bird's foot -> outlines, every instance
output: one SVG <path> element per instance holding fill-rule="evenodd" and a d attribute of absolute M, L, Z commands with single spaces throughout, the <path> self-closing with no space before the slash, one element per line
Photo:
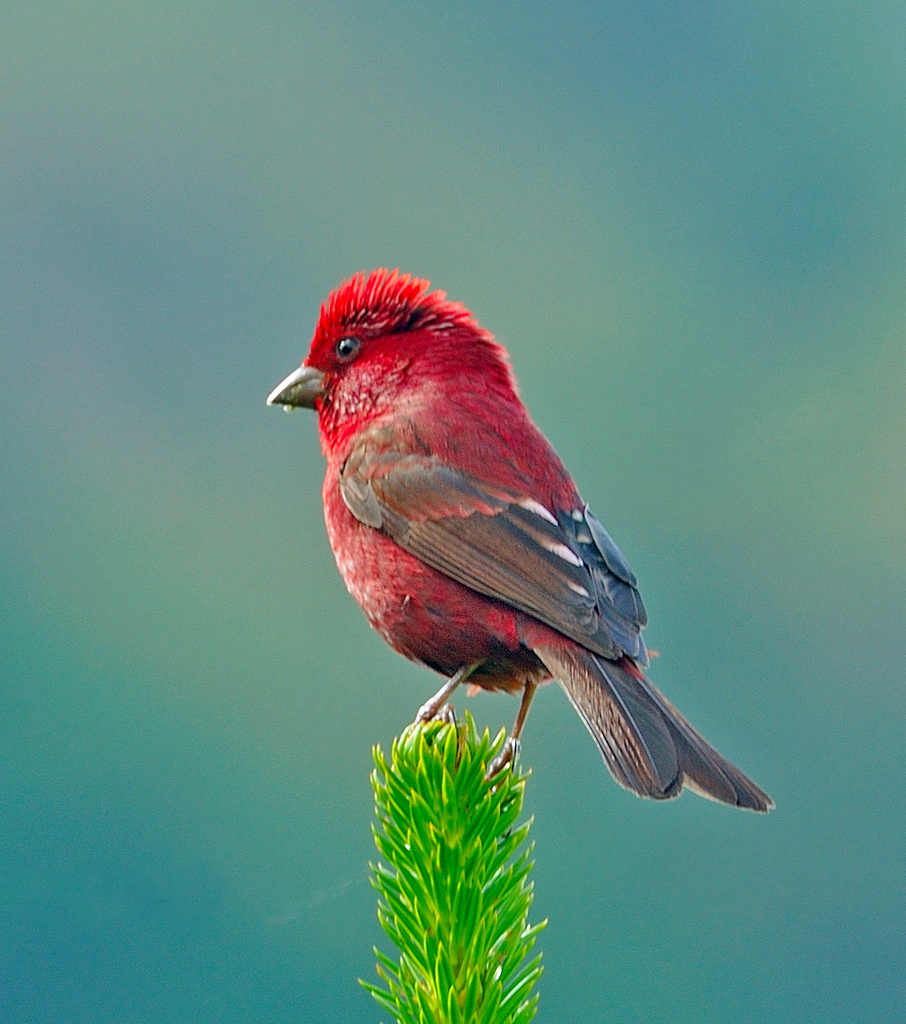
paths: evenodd
<path fill-rule="evenodd" d="M 446 703 L 448 699 L 462 682 L 466 679 L 480 666 L 480 661 L 470 665 L 464 666 L 457 670 L 431 698 L 421 706 L 416 716 L 414 724 L 421 724 L 438 719 L 450 724 L 456 725 L 452 707 Z"/>
<path fill-rule="evenodd" d="M 514 769 L 521 747 L 520 741 L 511 736 L 506 738 L 501 749 L 488 765 L 485 777 L 486 781 L 492 781 L 509 763 Z"/>
<path fill-rule="evenodd" d="M 451 704 L 445 704 L 439 711 L 437 715 L 437 719 L 442 721 L 446 724 L 455 728 L 457 724 L 456 719 L 454 706 Z"/>
<path fill-rule="evenodd" d="M 414 720 L 414 724 L 419 725 L 434 721 L 440 721 L 450 725 L 456 726 L 455 710 L 451 704 L 445 703 L 439 706 L 433 700 L 425 703 L 419 710 Z"/>

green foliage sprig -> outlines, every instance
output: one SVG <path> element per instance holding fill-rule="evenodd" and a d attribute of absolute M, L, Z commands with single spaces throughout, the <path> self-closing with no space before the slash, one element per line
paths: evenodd
<path fill-rule="evenodd" d="M 376 808 L 375 841 L 382 860 L 372 866 L 372 882 L 379 893 L 378 916 L 385 931 L 400 951 L 398 964 L 375 948 L 377 971 L 386 987 L 361 983 L 400 1024 L 526 1024 L 534 1017 L 539 996 L 532 991 L 541 973 L 540 954 L 525 962 L 544 923 L 530 927 L 527 918 L 532 900 L 530 845 L 526 841 L 531 822 L 518 825 L 527 775 L 506 767 L 490 783 L 485 778 L 488 763 L 503 744 L 503 732 L 492 742 L 486 730 L 480 739 L 470 716 L 458 726 L 437 722 L 410 727 L 394 742 L 389 763 L 378 746 L 374 752 L 376 769 L 372 776 Z"/>

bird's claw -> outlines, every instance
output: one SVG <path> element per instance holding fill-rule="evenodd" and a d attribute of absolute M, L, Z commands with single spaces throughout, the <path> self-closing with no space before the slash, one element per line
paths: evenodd
<path fill-rule="evenodd" d="M 488 765 L 485 777 L 486 781 L 491 781 L 509 764 L 514 767 L 521 748 L 520 740 L 507 737 L 500 751 L 491 761 Z"/>
<path fill-rule="evenodd" d="M 456 719 L 454 707 L 450 704 L 446 704 L 438 711 L 437 718 L 446 724 L 456 728 Z"/>
<path fill-rule="evenodd" d="M 451 704 L 445 703 L 438 708 L 430 701 L 420 707 L 413 724 L 422 725 L 432 721 L 440 721 L 446 724 L 456 726 L 455 710 Z"/>

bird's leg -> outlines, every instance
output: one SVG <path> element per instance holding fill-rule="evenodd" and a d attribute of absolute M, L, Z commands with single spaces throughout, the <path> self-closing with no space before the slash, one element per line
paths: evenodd
<path fill-rule="evenodd" d="M 460 684 L 466 680 L 480 666 L 481 662 L 477 662 L 462 667 L 453 674 L 437 692 L 437 693 L 421 706 L 415 718 L 415 723 L 419 724 L 431 721 L 441 716 L 442 710 L 446 704 L 447 700 Z M 452 707 L 449 711 L 452 715 Z M 450 721 L 444 715 L 445 720 Z"/>
<path fill-rule="evenodd" d="M 537 683 L 530 681 L 526 681 L 518 713 L 513 727 L 510 734 L 506 739 L 500 751 L 489 763 L 486 774 L 486 779 L 490 780 L 500 772 L 508 763 L 514 765 L 521 747 L 520 738 L 531 703 L 537 688 Z"/>

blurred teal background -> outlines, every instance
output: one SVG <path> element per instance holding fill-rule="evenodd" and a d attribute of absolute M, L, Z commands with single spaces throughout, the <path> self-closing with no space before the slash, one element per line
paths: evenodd
<path fill-rule="evenodd" d="M 613 785 L 581 724 L 555 687 L 537 700 L 524 745 L 537 843 L 536 918 L 548 916 L 540 1022 L 889 1022 L 906 1020 L 906 670 L 906 10 L 901 3 L 221 3 L 22 3 L 0 13 L 0 480 L 0 733 L 0 1019 L 6 1022 L 376 1022 L 381 1015 L 354 979 L 373 976 L 371 944 L 380 941 L 365 865 L 371 854 L 370 746 L 399 732 L 437 680 L 386 649 L 344 591 L 326 541 L 319 504 L 322 467 L 313 417 L 265 408 L 264 396 L 305 354 L 321 298 L 354 270 L 385 265 L 425 276 L 469 307 L 510 349 L 527 403 L 638 572 L 652 618 L 653 678 L 713 742 L 772 793 L 779 807 L 765 820 L 688 797 L 662 807 L 636 800 Z M 480 695 L 468 707 L 493 729 L 513 719 L 515 701 Z"/>

